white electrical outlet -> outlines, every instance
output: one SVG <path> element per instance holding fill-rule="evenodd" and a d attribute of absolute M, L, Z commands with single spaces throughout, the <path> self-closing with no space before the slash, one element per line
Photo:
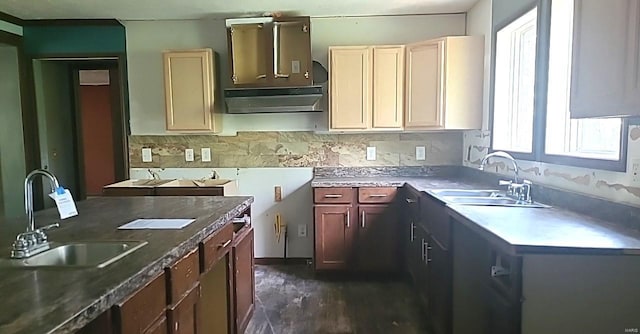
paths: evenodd
<path fill-rule="evenodd" d="M 307 225 L 305 224 L 299 224 L 298 227 L 298 237 L 306 237 L 307 235 Z"/>
<path fill-rule="evenodd" d="M 375 161 L 376 159 L 376 147 L 367 147 L 366 156 L 366 160 L 371 161 Z"/>
<path fill-rule="evenodd" d="M 632 159 L 631 171 L 632 177 L 632 186 L 636 186 L 636 187 L 640 186 L 640 158 L 634 158 L 636 159 Z"/>
<path fill-rule="evenodd" d="M 143 148 L 142 151 L 142 162 L 151 162 L 153 161 L 152 156 L 152 150 L 149 148 Z"/>
<path fill-rule="evenodd" d="M 422 161 L 426 160 L 426 150 L 425 146 L 416 146 L 415 150 L 416 150 L 415 154 L 416 156 L 416 160 L 420 160 Z"/>
<path fill-rule="evenodd" d="M 189 162 L 193 162 L 194 160 L 194 150 L 192 149 L 185 149 L 185 161 Z"/>
<path fill-rule="evenodd" d="M 202 162 L 210 162 L 211 160 L 211 149 L 209 148 L 201 148 L 201 158 Z"/>

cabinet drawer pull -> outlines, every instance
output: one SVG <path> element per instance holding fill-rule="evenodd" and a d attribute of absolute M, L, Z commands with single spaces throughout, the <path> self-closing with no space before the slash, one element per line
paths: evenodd
<path fill-rule="evenodd" d="M 430 243 L 426 243 L 425 259 L 426 263 L 427 264 L 433 260 L 429 257 L 429 251 L 433 248 L 428 244 Z"/>
<path fill-rule="evenodd" d="M 228 246 L 232 241 L 233 240 L 227 240 L 227 241 L 218 245 L 218 248 L 224 248 Z"/>
<path fill-rule="evenodd" d="M 411 222 L 410 227 L 410 240 L 412 243 L 415 239 L 415 227 L 416 227 L 414 222 Z"/>
<path fill-rule="evenodd" d="M 424 239 L 421 239 L 421 243 L 422 247 L 421 248 L 421 259 L 424 263 L 426 256 L 426 243 Z"/>
<path fill-rule="evenodd" d="M 326 194 L 325 193 L 324 198 L 341 198 L 344 196 L 340 194 Z"/>
<path fill-rule="evenodd" d="M 348 209 L 346 213 L 346 227 L 349 228 L 350 228 L 350 210 Z"/>
<path fill-rule="evenodd" d="M 372 197 L 377 198 L 383 198 L 389 196 L 386 194 L 371 194 L 368 196 Z"/>
<path fill-rule="evenodd" d="M 364 228 L 366 227 L 366 212 L 363 210 L 361 214 L 361 227 Z"/>
<path fill-rule="evenodd" d="M 267 77 L 267 75 L 266 74 L 263 74 L 256 76 L 257 81 L 259 79 L 266 79 Z"/>
<path fill-rule="evenodd" d="M 416 200 L 410 199 L 411 198 L 406 198 L 406 202 L 410 204 L 416 203 Z"/>

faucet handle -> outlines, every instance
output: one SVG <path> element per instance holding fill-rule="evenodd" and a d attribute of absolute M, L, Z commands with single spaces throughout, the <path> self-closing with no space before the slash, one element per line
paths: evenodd
<path fill-rule="evenodd" d="M 499 185 L 502 186 L 509 186 L 513 184 L 513 181 L 501 180 L 499 180 Z"/>
<path fill-rule="evenodd" d="M 56 223 L 48 225 L 38 228 L 38 230 L 43 231 L 45 231 L 54 228 L 58 228 L 60 226 L 59 223 Z"/>

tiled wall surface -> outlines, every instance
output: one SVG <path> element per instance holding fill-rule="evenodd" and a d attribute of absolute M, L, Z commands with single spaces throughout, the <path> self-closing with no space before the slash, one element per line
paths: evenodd
<path fill-rule="evenodd" d="M 640 207 L 640 186 L 633 184 L 633 176 L 631 170 L 631 161 L 640 157 L 640 126 L 633 126 L 629 127 L 629 133 L 627 155 L 627 172 L 616 172 L 575 167 L 527 161 L 517 161 L 521 168 L 520 176 L 537 183 L 556 188 L 581 193 L 612 201 L 624 203 L 635 206 Z M 490 131 L 469 131 L 464 133 L 463 165 L 471 167 L 478 167 L 482 159 L 489 150 L 490 142 Z M 487 171 L 494 171 L 498 168 L 498 173 L 511 176 L 513 172 L 505 169 L 507 165 L 501 161 L 492 165 Z"/>
<path fill-rule="evenodd" d="M 186 135 L 149 136 L 133 135 L 129 139 L 130 168 L 220 167 L 235 167 L 239 168 L 260 167 L 375 166 L 418 166 L 441 165 L 460 165 L 462 155 L 462 132 L 456 132 L 385 134 L 319 134 L 312 132 L 239 132 L 237 136 Z M 141 152 L 142 148 L 152 148 L 153 163 L 142 163 Z M 418 162 L 415 158 L 415 146 L 426 146 L 426 160 Z M 211 147 L 212 162 L 201 162 L 200 148 Z M 376 146 L 377 158 L 374 162 L 366 160 L 366 150 L 368 146 Z M 195 149 L 195 162 L 185 162 L 184 151 L 188 148 Z"/>

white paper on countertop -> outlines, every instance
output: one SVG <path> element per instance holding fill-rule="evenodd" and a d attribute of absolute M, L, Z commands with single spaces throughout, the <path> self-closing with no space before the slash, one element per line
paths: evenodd
<path fill-rule="evenodd" d="M 133 221 L 123 225 L 119 226 L 118 229 L 181 229 L 187 226 L 195 221 L 195 219 L 137 219 Z"/>

